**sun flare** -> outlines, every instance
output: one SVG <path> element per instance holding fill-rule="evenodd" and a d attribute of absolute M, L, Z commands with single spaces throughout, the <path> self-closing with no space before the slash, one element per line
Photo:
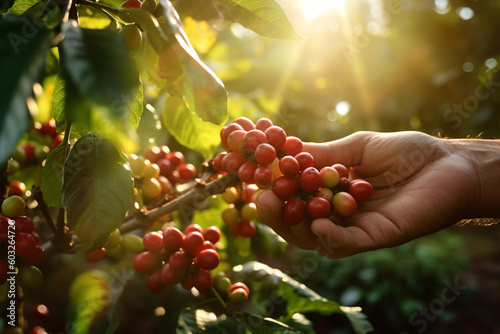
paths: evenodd
<path fill-rule="evenodd" d="M 345 5 L 345 0 L 303 0 L 299 2 L 299 6 L 304 14 L 305 18 L 309 20 L 315 19 L 323 13 L 336 10 L 340 11 L 344 11 Z"/>

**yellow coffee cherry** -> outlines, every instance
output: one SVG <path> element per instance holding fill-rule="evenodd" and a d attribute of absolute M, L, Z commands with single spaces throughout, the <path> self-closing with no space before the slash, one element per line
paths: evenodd
<path fill-rule="evenodd" d="M 142 33 L 138 27 L 134 24 L 130 24 L 122 27 L 120 34 L 124 37 L 127 48 L 131 51 L 137 51 L 140 47 L 142 43 Z"/>

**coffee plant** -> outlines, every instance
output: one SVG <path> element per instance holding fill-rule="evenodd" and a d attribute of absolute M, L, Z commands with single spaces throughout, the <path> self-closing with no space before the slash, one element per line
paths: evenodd
<path fill-rule="evenodd" d="M 283 213 L 284 224 L 296 224 L 312 218 L 354 214 L 373 193 L 372 185 L 363 180 L 350 180 L 346 166 L 335 165 L 316 170 L 311 154 L 302 151 L 302 142 L 266 117 L 246 118 L 243 109 L 228 108 L 228 90 L 201 55 L 204 43 L 211 43 L 234 22 L 266 38 L 301 41 L 279 4 L 273 0 L 216 0 L 196 3 L 190 0 L 126 0 L 3 0 L 0 10 L 0 180 L 2 195 L 0 226 L 0 301 L 4 316 L 0 324 L 4 333 L 142 333 L 146 332 L 209 333 L 315 333 L 315 327 L 308 314 L 344 314 L 355 333 L 367 333 L 372 327 L 358 307 L 345 307 L 323 297 L 285 273 L 285 268 L 278 269 L 280 256 L 285 256 L 286 243 L 266 226 L 258 222 L 255 201 L 261 189 L 271 189 L 286 202 Z M 216 21 L 219 30 L 207 28 L 207 20 Z M 204 37 L 190 40 L 194 28 Z"/>

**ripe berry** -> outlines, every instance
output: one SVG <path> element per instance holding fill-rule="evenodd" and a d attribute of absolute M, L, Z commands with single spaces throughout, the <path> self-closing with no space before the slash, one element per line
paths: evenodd
<path fill-rule="evenodd" d="M 185 158 L 182 152 L 176 151 L 175 152 L 171 152 L 167 154 L 166 153 L 166 158 L 170 161 L 174 169 L 185 163 Z"/>
<path fill-rule="evenodd" d="M 141 6 L 141 2 L 138 0 L 128 0 L 124 2 L 121 5 L 122 8 L 135 8 L 139 9 Z"/>
<path fill-rule="evenodd" d="M 245 302 L 248 298 L 248 294 L 245 289 L 240 288 L 236 288 L 238 289 L 235 289 L 229 293 L 228 298 L 229 302 L 236 304 L 241 304 Z"/>
<path fill-rule="evenodd" d="M 166 159 L 161 159 L 156 162 L 156 163 L 160 170 L 160 174 L 168 178 L 169 175 L 173 172 L 174 168 L 169 160 L 165 158 Z"/>
<path fill-rule="evenodd" d="M 257 167 L 254 173 L 255 183 L 260 187 L 265 188 L 271 184 L 273 177 L 272 171 L 267 167 L 263 166 L 258 166 L 260 167 Z"/>
<path fill-rule="evenodd" d="M 343 216 L 349 216 L 355 213 L 357 206 L 356 201 L 352 195 L 346 192 L 340 192 L 335 194 L 332 201 L 332 205 L 335 212 L 336 213 Z"/>
<path fill-rule="evenodd" d="M 299 198 L 295 197 L 288 201 L 285 205 L 283 209 L 282 215 L 283 221 L 291 225 L 296 225 L 300 223 L 304 216 L 306 211 L 306 204 Z"/>
<path fill-rule="evenodd" d="M 56 137 L 58 134 L 55 121 L 53 118 L 49 120 L 41 123 L 37 122 L 34 125 L 35 129 L 37 133 L 43 136 L 48 136 L 52 138 Z"/>
<path fill-rule="evenodd" d="M 316 168 L 312 167 L 309 167 L 302 171 L 300 175 L 299 180 L 299 185 L 301 189 L 308 193 L 313 193 L 320 187 L 321 183 L 321 179 L 320 174 Z"/>
<path fill-rule="evenodd" d="M 192 276 L 193 284 L 196 289 L 201 292 L 203 292 L 207 291 L 211 289 L 213 285 L 213 281 L 209 271 L 202 269 L 200 269 L 196 275 Z"/>
<path fill-rule="evenodd" d="M 347 168 L 344 165 L 340 164 L 335 164 L 331 166 L 335 169 L 336 169 L 339 175 L 339 178 L 345 177 L 346 178 L 350 177 L 349 176 L 349 172 Z"/>
<path fill-rule="evenodd" d="M 284 200 L 285 200 L 295 195 L 297 192 L 298 187 L 296 182 L 292 179 L 288 177 L 284 176 L 280 177 L 274 181 L 273 186 L 273 190 L 276 195 L 280 198 Z"/>
<path fill-rule="evenodd" d="M 185 228 L 184 232 L 186 235 L 190 233 L 191 232 L 197 232 L 201 233 L 203 232 L 203 228 L 198 224 L 190 224 Z"/>
<path fill-rule="evenodd" d="M 226 172 L 230 173 L 235 172 L 237 172 L 240 167 L 246 160 L 245 156 L 242 153 L 233 151 L 227 154 L 222 160 L 222 166 Z"/>
<path fill-rule="evenodd" d="M 171 152 L 170 151 L 168 147 L 169 146 L 162 145 L 161 147 L 157 146 L 153 146 L 147 149 L 144 153 L 144 158 L 148 160 L 152 163 L 155 163 L 160 160 L 165 158 L 167 153 Z"/>
<path fill-rule="evenodd" d="M 339 174 L 335 168 L 331 167 L 324 167 L 320 170 L 321 182 L 324 187 L 330 188 L 334 187 L 338 184 L 339 180 L 340 179 Z"/>
<path fill-rule="evenodd" d="M 307 203 L 307 211 L 310 216 L 314 218 L 325 218 L 331 215 L 331 207 L 330 202 L 326 199 L 322 197 L 312 197 Z"/>
<path fill-rule="evenodd" d="M 250 291 L 248 287 L 245 283 L 241 282 L 236 282 L 230 285 L 229 291 L 231 292 L 239 288 L 244 289 L 249 295 Z"/>
<path fill-rule="evenodd" d="M 255 153 L 255 158 L 257 162 L 258 163 L 263 166 L 267 166 L 273 162 L 276 158 L 277 154 L 276 149 L 271 145 L 267 143 L 262 143 L 256 148 Z"/>
<path fill-rule="evenodd" d="M 162 267 L 160 275 L 162 284 L 166 285 L 165 286 L 174 284 L 179 283 L 180 279 L 176 276 L 169 263 L 167 263 Z"/>
<path fill-rule="evenodd" d="M 215 157 L 212 164 L 213 164 L 214 169 L 220 172 L 225 171 L 222 165 L 222 160 L 227 154 L 227 152 L 221 152 Z"/>
<path fill-rule="evenodd" d="M 181 282 L 181 284 L 182 288 L 189 291 L 190 290 L 194 287 L 193 279 L 190 275 L 185 281 Z"/>
<path fill-rule="evenodd" d="M 234 151 L 241 152 L 243 147 L 243 139 L 244 137 L 247 133 L 247 131 L 241 130 L 234 130 L 227 138 L 227 146 L 228 146 L 230 150 Z"/>
<path fill-rule="evenodd" d="M 18 180 L 14 180 L 9 183 L 8 196 L 16 195 L 19 196 L 23 196 L 26 191 L 26 185 L 22 182 Z"/>
<path fill-rule="evenodd" d="M 204 239 L 203 235 L 199 232 L 194 231 L 187 234 L 184 241 L 183 246 L 183 248 L 187 255 L 193 257 L 197 255 L 201 249 L 203 245 L 204 241 Z"/>
<path fill-rule="evenodd" d="M 243 145 L 242 149 L 247 152 L 254 152 L 259 145 L 267 142 L 267 137 L 262 131 L 255 129 L 252 130 L 248 131 L 243 138 Z"/>
<path fill-rule="evenodd" d="M 290 155 L 294 156 L 298 154 L 302 151 L 302 142 L 299 138 L 291 136 L 287 136 L 284 146 L 280 150 L 287 155 Z"/>
<path fill-rule="evenodd" d="M 253 221 L 245 219 L 238 223 L 238 235 L 240 235 L 244 237 L 249 238 L 253 237 L 256 234 L 257 230 L 256 224 Z"/>
<path fill-rule="evenodd" d="M 271 120 L 267 118 L 260 118 L 255 124 L 255 128 L 264 132 L 270 127 L 274 125 L 273 124 Z"/>
<path fill-rule="evenodd" d="M 163 248 L 164 247 L 163 240 L 163 234 L 159 232 L 147 232 L 143 237 L 143 243 L 146 250 L 153 252 L 160 252 Z"/>
<path fill-rule="evenodd" d="M 24 257 L 28 256 L 35 251 L 35 249 L 37 245 L 36 241 L 31 234 L 25 233 L 19 232 L 21 233 L 16 233 L 15 238 L 15 252 L 17 256 Z"/>
<path fill-rule="evenodd" d="M 214 244 L 211 242 L 207 240 L 205 240 L 203 244 L 201 250 L 200 248 L 200 252 L 206 249 L 217 250 Z"/>
<path fill-rule="evenodd" d="M 170 255 L 168 263 L 169 263 L 170 267 L 171 270 L 175 272 L 181 272 L 185 271 L 188 267 L 190 263 L 190 261 L 185 253 L 184 253 L 180 251 L 176 251 Z"/>
<path fill-rule="evenodd" d="M 252 161 L 247 161 L 242 164 L 238 170 L 238 176 L 241 181 L 247 183 L 251 184 L 255 183 L 254 174 L 258 166 L 256 162 Z"/>
<path fill-rule="evenodd" d="M 25 154 L 25 159 L 24 161 L 29 163 L 35 160 L 36 150 L 35 146 L 33 144 L 29 143 L 26 143 L 21 146 L 21 147 Z"/>
<path fill-rule="evenodd" d="M 285 144 L 287 138 L 286 133 L 281 127 L 275 126 L 271 126 L 265 130 L 265 134 L 267 139 L 267 142 L 271 145 L 277 150 L 280 150 Z"/>
<path fill-rule="evenodd" d="M 225 138 L 227 143 L 227 139 L 231 133 L 237 130 L 244 130 L 242 126 L 239 124 L 235 123 L 231 123 L 226 127 L 221 130 L 221 137 Z"/>
<path fill-rule="evenodd" d="M 170 251 L 175 251 L 179 250 L 182 246 L 184 241 L 184 236 L 182 232 L 178 229 L 174 227 L 167 227 L 163 232 L 163 244 L 164 248 Z"/>
<path fill-rule="evenodd" d="M 321 187 L 315 192 L 315 196 L 324 198 L 328 201 L 331 202 L 333 198 L 334 195 L 331 189 L 323 187 Z"/>
<path fill-rule="evenodd" d="M 303 170 L 309 167 L 313 167 L 314 165 L 314 158 L 310 153 L 306 152 L 300 152 L 299 154 L 295 155 L 295 159 L 298 161 L 300 168 L 300 170 Z"/>
<path fill-rule="evenodd" d="M 201 251 L 200 251 L 197 256 L 196 255 L 195 261 L 201 269 L 209 270 L 213 270 L 214 269 L 219 265 L 220 261 L 220 257 L 216 250 L 209 249 L 205 249 Z"/>
<path fill-rule="evenodd" d="M 15 223 L 15 230 L 17 233 L 21 232 L 31 234 L 34 230 L 35 227 L 33 222 L 32 219 L 26 216 L 19 216 L 14 219 Z"/>
<path fill-rule="evenodd" d="M 146 286 L 150 292 L 159 292 L 163 290 L 166 286 L 167 285 L 162 282 L 161 275 L 161 269 L 157 269 L 147 277 L 146 282 Z"/>
<path fill-rule="evenodd" d="M 182 181 L 189 181 L 195 179 L 197 175 L 197 171 L 195 166 L 192 164 L 183 164 L 178 167 L 178 169 L 179 175 Z"/>
<path fill-rule="evenodd" d="M 34 251 L 30 253 L 26 256 L 20 256 L 19 258 L 22 263 L 26 265 L 35 265 L 43 261 L 44 257 L 44 249 L 36 245 Z"/>
<path fill-rule="evenodd" d="M 174 188 L 174 187 L 170 181 L 169 180 L 169 179 L 162 175 L 160 175 L 156 178 L 161 187 L 161 190 L 162 194 L 170 194 L 173 192 Z"/>
<path fill-rule="evenodd" d="M 50 314 L 50 312 L 46 305 L 42 304 L 35 304 L 31 307 L 30 311 L 30 315 L 36 320 L 39 321 L 45 321 L 48 317 Z"/>
<path fill-rule="evenodd" d="M 373 193 L 373 187 L 368 181 L 360 179 L 356 179 L 351 181 L 349 187 L 348 192 L 353 196 L 357 203 L 360 203 L 366 201 L 370 198 Z"/>
<path fill-rule="evenodd" d="M 202 233 L 204 237 L 205 240 L 210 242 L 215 245 L 220 239 L 221 235 L 221 231 L 215 226 L 210 226 L 206 228 L 205 228 Z"/>
<path fill-rule="evenodd" d="M 253 122 L 253 121 L 246 117 L 240 117 L 236 119 L 233 122 L 241 125 L 245 131 L 249 131 L 255 129 L 255 125 Z"/>
<path fill-rule="evenodd" d="M 300 166 L 298 162 L 293 156 L 287 155 L 280 159 L 279 164 L 279 168 L 281 172 L 282 172 L 284 176 L 291 178 L 295 177 L 299 172 L 300 170 Z"/>
<path fill-rule="evenodd" d="M 135 270 L 139 273 L 144 274 L 149 274 L 153 272 L 160 267 L 161 263 L 160 259 L 157 254 L 149 251 L 144 252 L 140 253 L 135 256 L 133 262 L 133 266 Z"/>
<path fill-rule="evenodd" d="M 102 260 L 104 257 L 106 253 L 106 249 L 105 248 L 102 248 L 95 250 L 85 254 L 85 257 L 88 262 L 92 263 L 96 263 Z"/>

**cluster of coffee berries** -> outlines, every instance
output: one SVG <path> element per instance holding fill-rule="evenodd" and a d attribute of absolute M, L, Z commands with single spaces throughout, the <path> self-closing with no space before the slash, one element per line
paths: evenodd
<path fill-rule="evenodd" d="M 312 218 L 328 217 L 333 214 L 344 216 L 350 216 L 355 212 L 358 203 L 368 200 L 374 191 L 370 183 L 365 180 L 349 180 L 349 172 L 347 168 L 340 164 L 324 167 L 320 170 L 314 167 L 314 157 L 309 153 L 302 150 L 302 142 L 298 137 L 287 136 L 284 130 L 265 118 L 259 119 L 255 124 L 247 118 L 240 117 L 222 129 L 220 133 L 222 144 L 228 151 L 217 154 L 213 162 L 214 168 L 219 171 L 230 173 L 237 173 L 239 178 L 243 183 L 254 184 L 263 189 L 272 188 L 276 195 L 286 202 L 282 215 L 284 221 L 292 225 L 299 224 L 306 215 Z"/>
<path fill-rule="evenodd" d="M 223 272 L 221 272 L 215 276 L 214 281 L 214 286 L 219 293 L 224 297 L 226 297 L 228 302 L 236 304 L 240 304 L 248 300 L 250 292 L 250 290 L 246 284 L 242 282 L 232 282 L 230 278 L 226 276 Z"/>
<path fill-rule="evenodd" d="M 161 146 L 154 146 L 149 148 L 145 151 L 143 156 L 132 154 L 129 155 L 129 163 L 135 178 L 137 188 L 141 190 L 144 200 L 149 201 L 163 195 L 171 193 L 176 185 L 193 180 L 197 175 L 196 167 L 190 163 L 186 163 L 184 155 L 180 151 L 171 152 L 168 146 L 163 145 Z"/>
<path fill-rule="evenodd" d="M 228 187 L 221 195 L 222 199 L 229 205 L 222 213 L 222 219 L 224 223 L 229 225 L 229 230 L 231 235 L 249 238 L 253 237 L 257 231 L 257 226 L 254 221 L 257 217 L 257 211 L 255 203 L 251 200 L 255 197 L 251 195 L 258 191 L 251 185 L 243 184 L 241 190 L 235 187 Z M 242 196 L 242 194 L 246 194 L 246 196 Z"/>
<path fill-rule="evenodd" d="M 274 179 L 282 175 L 278 166 L 280 156 L 298 154 L 302 149 L 302 142 L 298 138 L 291 136 L 287 136 L 284 130 L 277 126 L 273 125 L 269 119 L 262 118 L 255 124 L 246 117 L 241 117 L 222 129 L 220 133 L 223 146 L 228 150 L 220 153 L 214 159 L 213 163 L 216 170 L 230 173 L 237 172 L 241 181 L 250 184 L 256 184 L 261 188 L 267 188 L 271 186 Z"/>
<path fill-rule="evenodd" d="M 162 231 L 146 233 L 143 238 L 144 247 L 147 250 L 136 255 L 133 261 L 133 265 L 136 272 L 148 275 L 146 283 L 149 290 L 153 292 L 158 292 L 170 285 L 180 283 L 184 289 L 191 290 L 194 286 L 200 293 L 212 288 L 213 282 L 210 272 L 220 264 L 220 257 L 215 246 L 221 236 L 220 230 L 215 225 L 202 229 L 197 223 L 186 226 L 184 233 L 174 227 L 167 227 Z"/>
<path fill-rule="evenodd" d="M 2 204 L 2 212 L 5 216 L 0 216 L 0 254 L 6 255 L 6 258 L 0 258 L 0 284 L 3 284 L 7 278 L 7 272 L 16 270 L 14 268 L 23 265 L 34 265 L 40 263 L 43 259 L 44 255 L 44 251 L 41 245 L 40 237 L 35 230 L 35 225 L 31 218 L 22 215 L 26 204 L 21 197 L 14 195 L 4 200 Z"/>
<path fill-rule="evenodd" d="M 43 137 L 45 140 L 50 142 L 50 150 L 55 149 L 63 140 L 63 135 L 57 132 L 56 124 L 54 118 L 44 122 L 35 122 L 34 126 L 35 130 L 38 135 Z"/>
<path fill-rule="evenodd" d="M 91 263 L 95 263 L 99 262 L 106 256 L 117 259 L 121 259 L 128 252 L 133 254 L 137 254 L 146 250 L 143 243 L 143 238 L 138 235 L 131 233 L 129 233 L 122 235 L 119 229 L 115 229 L 109 236 L 107 241 L 104 247 L 91 251 L 85 254 L 86 260 Z"/>

